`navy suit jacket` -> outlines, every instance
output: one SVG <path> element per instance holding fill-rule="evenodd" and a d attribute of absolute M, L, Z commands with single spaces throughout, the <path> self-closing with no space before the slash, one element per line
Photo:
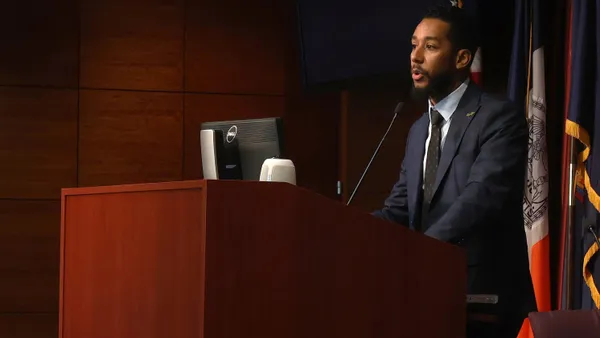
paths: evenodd
<path fill-rule="evenodd" d="M 468 294 L 499 294 L 499 305 L 490 308 L 492 312 L 520 311 L 520 316 L 534 309 L 532 285 L 528 265 L 528 258 L 522 206 L 525 183 L 529 133 L 525 113 L 508 102 L 494 98 L 485 93 L 474 83 L 470 83 L 453 115 L 438 167 L 433 196 L 426 224 L 421 224 L 422 174 L 426 139 L 428 135 L 429 117 L 427 113 L 414 123 L 409 132 L 404 159 L 401 166 L 399 179 L 393 188 L 382 209 L 374 212 L 375 216 L 397 223 L 402 224 L 433 238 L 460 246 L 466 250 L 468 268 Z"/>

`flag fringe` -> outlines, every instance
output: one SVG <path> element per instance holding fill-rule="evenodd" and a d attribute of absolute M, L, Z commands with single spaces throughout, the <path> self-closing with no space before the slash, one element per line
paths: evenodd
<path fill-rule="evenodd" d="M 583 265 L 583 273 L 584 279 L 589 288 L 594 302 L 597 308 L 600 308 L 600 294 L 596 285 L 592 274 L 588 268 L 587 270 L 587 265 L 595 254 L 599 252 L 600 248 L 596 242 L 588 250 L 584 256 Z"/>
<path fill-rule="evenodd" d="M 600 211 L 600 197 L 593 187 L 591 185 L 590 178 L 584 163 L 588 159 L 591 147 L 589 133 L 577 123 L 570 120 L 566 120 L 565 130 L 567 134 L 580 141 L 586 148 L 578 154 L 578 160 L 576 172 L 576 182 L 581 187 L 581 181 L 583 181 L 583 186 L 587 193 L 590 202 L 599 213 Z M 600 309 L 600 293 L 596 285 L 595 281 L 591 272 L 588 268 L 588 264 L 594 255 L 596 255 L 600 250 L 600 248 L 596 242 L 586 251 L 583 262 L 583 276 L 586 284 L 590 290 L 592 298 L 596 307 Z"/>

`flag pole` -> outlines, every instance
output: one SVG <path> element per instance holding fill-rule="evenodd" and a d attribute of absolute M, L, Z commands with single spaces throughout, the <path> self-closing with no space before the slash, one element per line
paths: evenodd
<path fill-rule="evenodd" d="M 565 283 L 566 295 L 564 309 L 568 310 L 572 309 L 573 303 L 573 252 L 573 245 L 574 241 L 573 230 L 573 225 L 575 193 L 575 171 L 576 169 L 575 148 L 573 137 L 568 136 L 568 151 L 569 155 L 568 178 L 567 208 L 565 230 L 566 233 L 564 238 L 565 240 L 564 246 L 565 250 L 565 258 L 566 270 Z"/>
<path fill-rule="evenodd" d="M 527 80 L 526 89 L 525 110 L 525 114 L 528 122 L 530 118 L 529 113 L 531 90 L 531 85 L 532 65 L 531 67 L 532 61 L 532 49 L 533 39 L 532 35 L 533 31 L 532 22 L 530 22 L 529 27 L 529 46 L 528 57 Z M 531 6 L 529 9 L 529 17 L 531 18 L 533 17 L 532 13 L 533 9 Z"/>
<path fill-rule="evenodd" d="M 565 86 L 564 118 L 563 151 L 567 153 L 563 157 L 563 168 L 565 172 L 563 175 L 563 192 L 562 204 L 563 206 L 561 243 L 559 263 L 558 294 L 558 308 L 564 310 L 573 309 L 573 265 L 574 258 L 573 249 L 574 239 L 573 235 L 574 229 L 573 225 L 576 187 L 575 175 L 577 163 L 575 144 L 575 139 L 566 133 L 566 122 L 568 118 L 569 105 L 570 101 L 571 74 L 570 70 L 571 60 L 571 32 L 573 10 L 571 0 L 567 1 L 566 21 Z"/>

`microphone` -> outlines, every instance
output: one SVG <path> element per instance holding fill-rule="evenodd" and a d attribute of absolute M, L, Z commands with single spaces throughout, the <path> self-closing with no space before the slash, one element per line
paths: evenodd
<path fill-rule="evenodd" d="M 388 127 L 386 131 L 380 141 L 371 158 L 363 172 L 346 205 L 350 205 L 350 204 L 359 188 L 371 165 L 373 161 L 377 155 L 383 143 L 395 121 L 405 102 L 399 102 L 394 110 L 394 114 Z"/>
<path fill-rule="evenodd" d="M 594 226 L 589 224 L 588 229 L 592 234 L 594 238 L 596 243 L 600 246 L 600 240 L 596 234 L 595 229 L 594 231 Z"/>

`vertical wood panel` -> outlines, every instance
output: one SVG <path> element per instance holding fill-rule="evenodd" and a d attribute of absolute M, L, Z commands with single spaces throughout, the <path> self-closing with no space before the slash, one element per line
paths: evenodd
<path fill-rule="evenodd" d="M 0 54 L 0 85 L 20 85 L 59 86 L 76 87 L 78 79 L 78 17 L 76 0 L 29 0 L 27 1 L 4 1 L 0 8 L 0 41 L 2 41 L 2 50 Z"/>
<path fill-rule="evenodd" d="M 81 0 L 81 86 L 87 88 L 135 89 L 154 90 L 181 90 L 183 85 L 183 0 L 160 1 L 123 0 Z"/>
<path fill-rule="evenodd" d="M 199 135 L 201 123 L 210 121 L 231 120 L 283 116 L 285 107 L 285 98 L 278 96 L 257 96 L 235 95 L 188 94 L 187 94 L 185 100 L 185 128 L 184 179 L 195 179 L 202 178 L 202 167 Z"/>
<path fill-rule="evenodd" d="M 60 188 L 76 186 L 77 174 L 77 91 L 71 90 L 0 87 L 0 150 L 0 198 L 60 198 Z"/>
<path fill-rule="evenodd" d="M 256 1 L 234 0 L 208 0 L 191 2 L 187 6 L 186 18 L 185 85 L 186 91 L 201 92 L 267 94 L 283 94 L 285 85 L 286 57 L 286 42 L 289 37 L 289 32 L 292 27 L 288 9 L 292 2 L 279 0 L 260 0 Z"/>
<path fill-rule="evenodd" d="M 0 313 L 0 333 L 3 338 L 54 338 L 58 337 L 58 315 L 55 313 L 48 314 L 44 313 L 38 314 L 10 314 Z"/>
<path fill-rule="evenodd" d="M 182 114 L 183 96 L 177 93 L 159 93 L 143 92 L 82 90 L 80 96 L 79 181 L 79 186 L 103 185 L 178 180 L 182 178 L 182 145 L 183 118 Z"/>
<path fill-rule="evenodd" d="M 61 303 L 64 315 L 61 319 L 61 338 L 203 338 L 204 301 L 205 205 L 205 196 L 201 188 L 195 188 L 193 184 L 182 184 L 183 188 L 164 190 L 129 189 L 124 193 L 95 193 L 67 196 L 63 227 L 63 285 Z M 90 218 L 90 214 L 103 216 Z"/>
<path fill-rule="evenodd" d="M 0 277 L 0 312 L 58 312 L 58 287 L 60 208 L 60 201 L 54 201 L 0 200 Z M 0 336 L 5 337 L 1 330 Z"/>
<path fill-rule="evenodd" d="M 337 198 L 336 185 L 338 178 L 338 143 L 340 111 L 340 97 L 338 93 L 333 92 L 327 94 L 313 95 L 289 95 L 286 99 L 286 114 L 284 118 L 284 125 L 286 132 L 286 139 L 288 152 L 296 167 L 298 185 L 332 198 Z"/>

